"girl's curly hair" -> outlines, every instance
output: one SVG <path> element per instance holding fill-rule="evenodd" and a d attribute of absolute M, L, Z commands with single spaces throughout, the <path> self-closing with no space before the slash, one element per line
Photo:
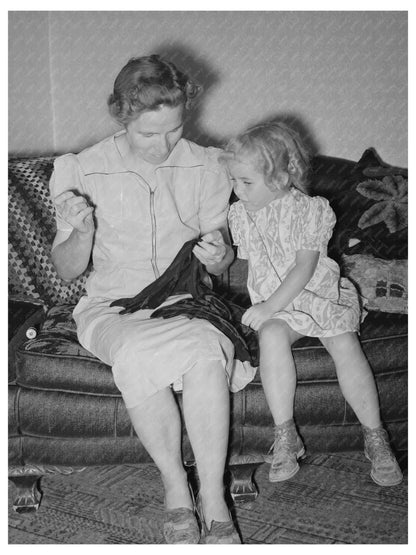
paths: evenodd
<path fill-rule="evenodd" d="M 108 105 L 110 113 L 115 120 L 124 126 L 134 120 L 143 112 L 157 109 L 163 105 L 174 107 L 181 105 L 188 109 L 191 107 L 192 100 L 199 94 L 202 88 L 191 80 L 186 74 L 181 71 L 172 63 L 163 59 L 158 55 L 152 55 L 135 58 L 131 58 L 121 70 L 115 80 L 112 94 L 108 97 Z"/>
<path fill-rule="evenodd" d="M 248 158 L 253 161 L 260 172 L 264 175 L 266 183 L 270 188 L 274 187 L 280 172 L 286 172 L 290 177 L 289 184 L 308 194 L 308 179 L 310 168 L 310 161 L 311 155 L 298 133 L 288 125 L 281 121 L 272 120 L 252 127 L 230 140 L 225 150 L 225 158 L 228 155 Z"/>

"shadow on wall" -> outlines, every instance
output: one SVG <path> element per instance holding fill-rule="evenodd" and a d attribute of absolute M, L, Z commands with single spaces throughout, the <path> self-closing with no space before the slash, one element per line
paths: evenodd
<path fill-rule="evenodd" d="M 262 120 L 254 121 L 249 125 L 255 125 L 271 121 L 279 121 L 285 123 L 294 129 L 298 133 L 310 154 L 315 157 L 319 152 L 319 145 L 315 137 L 313 132 L 309 127 L 304 118 L 303 118 L 297 114 L 290 112 L 276 112 L 266 115 Z"/>
<path fill-rule="evenodd" d="M 155 53 L 173 62 L 180 69 L 188 74 L 195 82 L 203 87 L 203 92 L 196 100 L 192 109 L 186 117 L 184 128 L 184 136 L 203 146 L 223 146 L 227 138 L 215 135 L 205 129 L 202 123 L 204 104 L 208 95 L 220 80 L 219 76 L 220 72 L 211 65 L 204 57 L 200 56 L 192 49 L 179 43 L 166 43 L 155 49 Z M 320 149 L 312 131 L 308 127 L 307 123 L 298 115 L 290 112 L 280 113 L 275 113 L 266 116 L 262 121 L 266 121 L 278 119 L 294 127 L 303 139 L 312 155 L 316 155 Z M 252 125 L 262 122 L 253 121 Z"/>
<path fill-rule="evenodd" d="M 188 74 L 195 82 L 203 87 L 203 91 L 195 101 L 193 108 L 186 114 L 184 126 L 184 136 L 203 146 L 224 146 L 228 138 L 213 134 L 205 129 L 202 123 L 203 119 L 204 102 L 220 79 L 220 72 L 211 65 L 204 57 L 200 56 L 191 48 L 180 43 L 163 43 L 153 52 L 172 62 L 181 70 Z M 312 155 L 316 155 L 319 151 L 319 146 L 312 132 L 303 118 L 296 114 L 290 112 L 280 113 L 276 112 L 266 115 L 262 121 L 252 121 L 252 125 L 263 122 L 273 120 L 283 121 L 295 128 L 305 142 Z"/>
<path fill-rule="evenodd" d="M 155 49 L 155 53 L 172 62 L 182 71 L 188 74 L 190 78 L 199 85 L 203 87 L 203 91 L 195 101 L 192 108 L 185 117 L 184 130 L 184 136 L 203 146 L 221 146 L 225 140 L 218 136 L 214 136 L 206 131 L 201 123 L 203 112 L 204 102 L 214 86 L 219 82 L 219 73 L 204 57 L 200 56 L 192 49 L 179 43 L 166 43 Z"/>

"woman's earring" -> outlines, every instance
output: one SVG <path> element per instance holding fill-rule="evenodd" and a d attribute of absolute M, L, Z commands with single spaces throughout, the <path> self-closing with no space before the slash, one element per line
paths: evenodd
<path fill-rule="evenodd" d="M 291 159 L 288 164 L 288 170 L 289 174 L 294 174 L 296 171 L 296 166 L 295 162 Z"/>

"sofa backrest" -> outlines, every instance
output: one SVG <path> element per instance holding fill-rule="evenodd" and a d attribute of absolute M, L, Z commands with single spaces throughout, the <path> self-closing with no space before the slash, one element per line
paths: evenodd
<path fill-rule="evenodd" d="M 405 267 L 407 256 L 407 170 L 390 166 L 381 161 L 374 149 L 367 149 L 358 162 L 331 157 L 317 156 L 312 160 L 311 193 L 327 197 L 336 214 L 337 222 L 329 247 L 329 255 L 339 263 L 344 274 L 349 276 L 359 288 L 364 267 L 370 265 L 372 269 L 371 284 L 365 282 L 366 291 L 380 297 L 374 305 L 375 309 L 387 306 L 387 311 L 401 312 L 407 300 L 407 285 Z M 49 195 L 49 181 L 53 168 L 54 157 L 9 158 L 9 295 L 13 298 L 40 299 L 49 306 L 60 304 L 75 304 L 85 291 L 85 283 L 89 270 L 83 275 L 69 283 L 63 282 L 57 275 L 50 258 L 51 247 L 56 231 L 53 205 Z M 242 302 L 247 302 L 246 275 L 246 264 L 242 261 L 236 261 L 232 266 L 225 281 L 228 293 Z"/>

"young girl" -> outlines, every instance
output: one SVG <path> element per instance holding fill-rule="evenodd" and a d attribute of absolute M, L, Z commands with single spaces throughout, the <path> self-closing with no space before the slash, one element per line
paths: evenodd
<path fill-rule="evenodd" d="M 391 486 L 401 483 L 402 473 L 389 445 L 387 434 L 380 421 L 378 396 L 372 372 L 362 351 L 357 335 L 360 322 L 360 310 L 357 292 L 349 280 L 341 278 L 338 265 L 327 256 L 327 247 L 335 222 L 335 216 L 326 199 L 307 195 L 306 181 L 310 157 L 298 134 L 283 122 L 269 122 L 252 127 L 231 141 L 226 150 L 225 159 L 238 201 L 230 206 L 229 224 L 239 257 L 248 260 L 248 290 L 253 304 L 244 314 L 242 322 L 258 331 L 260 350 L 260 373 L 265 395 L 275 423 L 275 439 L 269 477 L 273 483 L 292 478 L 299 469 L 298 459 L 304 455 L 305 449 L 293 419 L 296 373 L 291 347 L 294 342 L 304 336 L 318 337 L 333 359 L 342 393 L 362 425 L 366 456 L 371 462 L 371 477 L 378 485 Z"/>

